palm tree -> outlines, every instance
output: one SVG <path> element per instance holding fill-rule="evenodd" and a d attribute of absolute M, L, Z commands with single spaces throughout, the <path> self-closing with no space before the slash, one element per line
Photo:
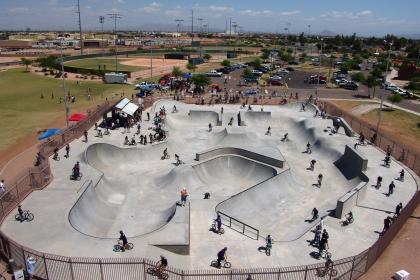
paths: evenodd
<path fill-rule="evenodd" d="M 176 77 L 177 78 L 181 77 L 183 74 L 182 69 L 181 71 L 180 67 L 174 66 L 172 72 L 172 76 Z"/>
<path fill-rule="evenodd" d="M 197 67 L 197 66 L 191 63 L 188 63 L 186 66 L 187 69 L 193 72 L 194 72 Z"/>

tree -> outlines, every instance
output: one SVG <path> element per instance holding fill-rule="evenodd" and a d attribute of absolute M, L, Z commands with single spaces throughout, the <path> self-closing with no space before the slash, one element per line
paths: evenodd
<path fill-rule="evenodd" d="M 229 67 L 231 64 L 232 63 L 228 60 L 226 59 L 222 61 L 221 64 L 221 65 L 225 67 Z"/>
<path fill-rule="evenodd" d="M 357 72 L 351 75 L 352 80 L 356 81 L 357 82 L 363 82 L 365 81 L 365 77 L 362 72 Z"/>
<path fill-rule="evenodd" d="M 255 58 L 254 60 L 249 63 L 251 67 L 252 66 L 255 68 L 259 68 L 261 67 L 261 63 L 262 63 L 260 58 Z"/>
<path fill-rule="evenodd" d="M 242 77 L 245 78 L 253 78 L 254 76 L 254 75 L 250 69 L 248 68 L 247 68 L 243 70 Z"/>
<path fill-rule="evenodd" d="M 204 54 L 203 58 L 207 60 L 209 60 L 213 57 L 209 54 L 207 53 L 205 54 Z"/>
<path fill-rule="evenodd" d="M 36 60 L 40 67 L 44 68 L 55 69 L 60 69 L 61 65 L 57 60 L 57 57 L 51 55 L 47 57 L 40 57 Z"/>
<path fill-rule="evenodd" d="M 180 67 L 174 66 L 172 70 L 172 76 L 176 77 L 177 78 L 182 76 L 183 74 L 182 69 L 181 71 Z"/>
<path fill-rule="evenodd" d="M 391 110 L 393 110 L 393 107 L 394 103 L 398 103 L 402 101 L 403 98 L 402 97 L 400 94 L 396 93 L 397 94 L 394 94 L 388 97 L 388 100 L 392 103 Z"/>
<path fill-rule="evenodd" d="M 204 74 L 197 74 L 192 76 L 191 80 L 195 86 L 194 92 L 200 93 L 204 92 L 204 87 L 211 84 L 211 78 Z"/>
<path fill-rule="evenodd" d="M 193 72 L 196 70 L 197 66 L 194 64 L 190 63 L 189 62 L 186 66 L 187 69 Z"/>
<path fill-rule="evenodd" d="M 22 64 L 26 66 L 26 70 L 24 71 L 28 72 L 28 69 L 29 65 L 33 64 L 32 63 L 32 60 L 30 60 L 26 58 L 21 58 L 21 60 Z"/>
<path fill-rule="evenodd" d="M 370 90 L 373 86 L 374 89 L 373 96 L 373 98 L 375 97 L 375 93 L 376 87 L 379 83 L 378 84 L 377 78 L 372 75 L 369 75 L 363 82 L 368 88 L 368 94 L 370 98 Z"/>

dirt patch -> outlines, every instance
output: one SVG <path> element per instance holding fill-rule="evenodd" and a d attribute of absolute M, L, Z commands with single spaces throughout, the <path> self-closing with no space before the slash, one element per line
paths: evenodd
<path fill-rule="evenodd" d="M 176 66 L 188 64 L 186 60 L 167 59 L 161 58 L 153 58 L 152 61 L 153 67 L 172 66 Z M 131 59 L 123 61 L 119 62 L 124 65 L 133 66 L 150 67 L 150 58 L 134 58 L 136 59 Z"/>

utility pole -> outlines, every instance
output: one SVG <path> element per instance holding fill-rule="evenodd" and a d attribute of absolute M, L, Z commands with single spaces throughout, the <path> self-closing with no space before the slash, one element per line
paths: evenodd
<path fill-rule="evenodd" d="M 194 38 L 194 12 L 192 8 L 192 12 L 191 25 L 191 46 L 193 46 Z"/>
<path fill-rule="evenodd" d="M 230 16 L 229 29 L 229 37 L 231 37 L 232 33 L 232 19 Z"/>
<path fill-rule="evenodd" d="M 67 101 L 67 91 L 65 81 L 64 69 L 63 50 L 62 45 L 63 39 L 61 36 L 60 42 L 60 46 L 61 64 L 61 68 L 62 84 L 64 96 L 63 95 L 65 108 L 66 126 L 69 127 L 69 122 L 68 117 L 69 109 Z"/>
<path fill-rule="evenodd" d="M 114 19 L 114 27 L 115 45 L 115 73 L 119 72 L 118 71 L 118 61 L 117 44 L 118 40 L 117 31 L 117 19 L 122 18 L 122 14 L 112 13 L 107 15 L 111 17 L 110 18 Z"/>
<path fill-rule="evenodd" d="M 204 19 L 202 18 L 197 18 L 197 20 L 199 23 L 199 33 L 202 33 L 203 32 L 203 28 L 202 23 Z"/>
<path fill-rule="evenodd" d="M 386 68 L 385 77 L 385 81 L 386 83 L 386 78 L 389 70 L 390 56 L 391 52 L 391 48 L 393 44 L 393 42 L 388 42 L 385 40 L 384 39 L 384 43 L 388 45 L 389 45 L 388 51 L 388 55 Z M 383 94 L 381 91 L 381 97 L 380 108 L 378 113 L 378 117 L 376 129 L 376 134 L 378 134 L 381 120 L 381 114 L 383 106 Z"/>
<path fill-rule="evenodd" d="M 80 0 L 77 1 L 78 9 L 78 13 L 79 27 L 80 43 L 80 47 L 81 55 L 83 55 L 83 39 L 82 28 L 81 19 L 80 4 Z"/>
<path fill-rule="evenodd" d="M 185 21 L 182 19 L 176 19 L 175 21 L 177 24 L 177 36 L 179 35 L 178 39 L 177 40 L 178 46 L 180 45 L 180 41 L 179 39 L 181 31 L 181 23 Z"/>
<path fill-rule="evenodd" d="M 104 23 L 105 17 L 103 16 L 99 16 L 99 21 L 101 25 L 101 37 L 102 51 L 102 55 L 103 57 L 105 53 L 104 46 Z"/>
<path fill-rule="evenodd" d="M 322 55 L 323 47 L 323 38 L 319 39 L 321 40 L 321 46 L 319 56 L 319 60 L 318 75 L 317 90 L 318 90 L 320 84 L 320 80 L 321 64 Z"/>

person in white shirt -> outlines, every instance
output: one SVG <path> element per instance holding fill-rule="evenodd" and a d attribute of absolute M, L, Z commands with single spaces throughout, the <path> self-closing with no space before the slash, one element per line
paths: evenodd
<path fill-rule="evenodd" d="M 4 193 L 6 190 L 4 182 L 4 180 L 1 180 L 0 185 L 0 195 Z"/>

